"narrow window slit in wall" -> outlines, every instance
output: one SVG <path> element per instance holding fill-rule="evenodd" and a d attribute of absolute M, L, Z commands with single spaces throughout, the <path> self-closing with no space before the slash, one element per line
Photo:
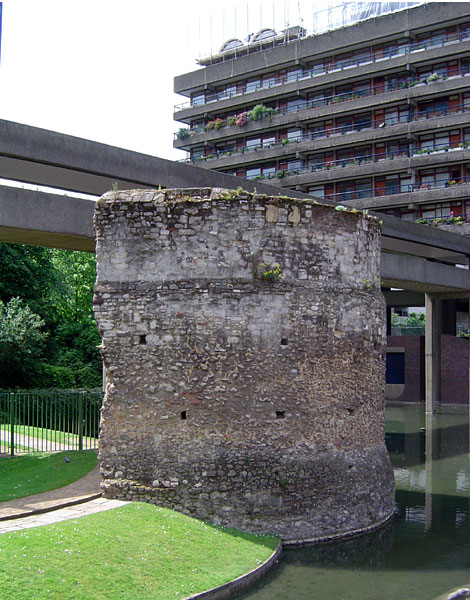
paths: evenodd
<path fill-rule="evenodd" d="M 146 335 L 140 335 L 139 338 L 139 344 L 144 345 L 147 343 L 146 340 Z"/>
<path fill-rule="evenodd" d="M 288 344 L 288 339 L 286 338 L 282 338 L 281 341 L 281 346 L 287 346 Z"/>
<path fill-rule="evenodd" d="M 186 420 L 187 418 L 187 411 L 185 410 L 183 411 L 181 411 L 181 416 L 180 414 L 181 420 Z"/>
<path fill-rule="evenodd" d="M 285 411 L 276 411 L 276 419 L 281 419 L 285 418 Z"/>

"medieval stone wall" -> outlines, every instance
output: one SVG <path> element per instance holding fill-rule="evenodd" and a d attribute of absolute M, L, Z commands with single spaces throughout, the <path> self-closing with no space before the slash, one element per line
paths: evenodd
<path fill-rule="evenodd" d="M 393 512 L 393 476 L 384 442 L 384 388 L 385 304 L 380 289 L 380 228 L 376 219 L 311 202 L 214 189 L 110 192 L 97 202 L 95 215 L 98 273 L 95 295 L 95 312 L 103 342 L 102 352 L 107 374 L 106 398 L 103 405 L 100 456 L 103 488 L 107 497 L 146 500 L 201 518 L 251 531 L 280 533 L 285 539 L 302 539 L 348 531 L 377 524 Z"/>

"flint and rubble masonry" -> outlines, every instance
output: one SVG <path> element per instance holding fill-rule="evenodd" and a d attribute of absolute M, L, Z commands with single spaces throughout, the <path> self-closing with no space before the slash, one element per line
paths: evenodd
<path fill-rule="evenodd" d="M 107 379 L 100 444 L 102 486 L 106 497 L 148 501 L 217 523 L 253 532 L 273 532 L 289 540 L 336 534 L 377 524 L 393 513 L 393 475 L 384 443 L 384 391 L 385 303 L 380 290 L 380 226 L 375 218 L 305 201 L 217 189 L 177 189 L 173 190 L 109 192 L 97 202 L 95 214 L 98 272 L 94 303 Z"/>

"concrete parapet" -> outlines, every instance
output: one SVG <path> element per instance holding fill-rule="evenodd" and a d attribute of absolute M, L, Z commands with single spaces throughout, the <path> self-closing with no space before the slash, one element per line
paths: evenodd
<path fill-rule="evenodd" d="M 372 217 L 306 201 L 206 188 L 202 189 L 107 193 L 97 204 L 95 214 L 98 272 L 95 294 L 95 312 L 103 340 L 102 351 L 107 374 L 106 398 L 103 405 L 100 456 L 104 492 L 107 497 L 145 500 L 212 521 L 250 531 L 278 533 L 287 541 L 346 533 L 380 523 L 393 512 L 393 475 L 384 442 L 384 392 L 385 304 L 380 289 L 380 226 Z"/>

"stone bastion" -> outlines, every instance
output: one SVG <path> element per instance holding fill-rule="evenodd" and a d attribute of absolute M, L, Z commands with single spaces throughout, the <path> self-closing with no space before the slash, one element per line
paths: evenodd
<path fill-rule="evenodd" d="M 160 191 L 139 190 L 107 193 L 97 202 L 95 215 L 98 273 L 93 306 L 102 338 L 102 353 L 106 374 L 106 393 L 102 411 L 100 446 L 102 486 L 106 497 L 142 500 L 169 507 L 193 516 L 248 531 L 278 533 L 286 541 L 341 534 L 377 525 L 392 514 L 394 507 L 393 474 L 384 442 L 384 409 L 385 303 L 380 290 L 380 222 L 360 212 L 335 209 L 315 202 L 215 189 L 177 189 Z"/>

